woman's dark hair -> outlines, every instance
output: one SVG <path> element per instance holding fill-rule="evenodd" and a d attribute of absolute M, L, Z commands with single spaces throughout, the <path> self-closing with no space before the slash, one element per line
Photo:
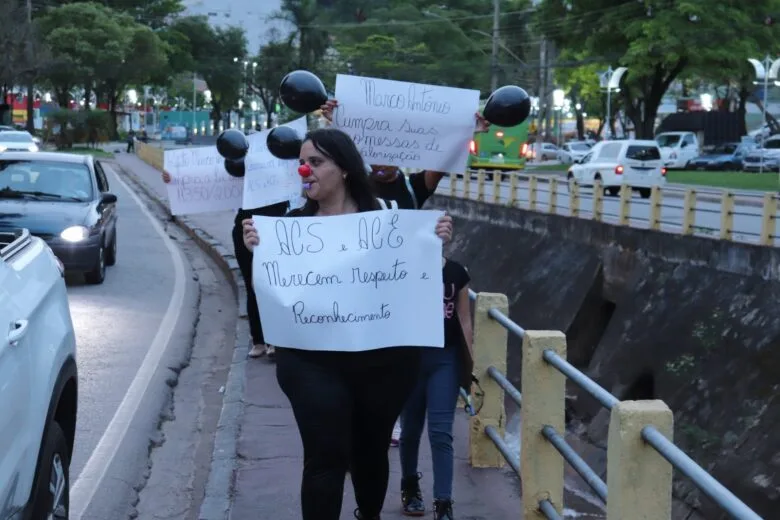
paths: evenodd
<path fill-rule="evenodd" d="M 346 184 L 349 194 L 357 204 L 359 212 L 381 209 L 368 177 L 364 160 L 351 137 L 343 131 L 332 128 L 324 128 L 310 131 L 302 142 L 310 141 L 317 150 L 346 172 Z M 318 202 L 307 197 L 304 205 L 296 214 L 303 216 L 315 215 L 318 208 Z"/>

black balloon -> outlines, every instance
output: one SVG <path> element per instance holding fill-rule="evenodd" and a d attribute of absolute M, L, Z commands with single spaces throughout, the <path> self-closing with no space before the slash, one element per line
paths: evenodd
<path fill-rule="evenodd" d="M 483 113 L 484 118 L 492 124 L 503 127 L 512 127 L 523 123 L 528 117 L 531 111 L 531 100 L 526 91 L 518 86 L 508 85 L 500 88 L 493 92 L 487 101 Z"/>
<path fill-rule="evenodd" d="M 315 111 L 328 100 L 327 92 L 323 83 L 317 76 L 310 72 L 305 70 L 297 70 L 287 74 L 283 79 L 280 85 L 279 90 L 280 97 L 285 106 L 298 113 L 309 113 Z"/>
<path fill-rule="evenodd" d="M 225 169 L 231 176 L 236 177 L 244 177 L 245 173 L 245 162 L 243 158 L 235 160 L 225 159 L 224 164 Z"/>
<path fill-rule="evenodd" d="M 229 129 L 222 132 L 218 137 L 216 143 L 218 152 L 223 158 L 236 161 L 244 158 L 248 152 L 249 148 L 249 143 L 244 133 L 236 129 Z"/>
<path fill-rule="evenodd" d="M 279 126 L 271 130 L 267 137 L 267 146 L 272 155 L 280 159 L 298 159 L 302 143 L 301 137 L 291 128 L 287 126 Z"/>

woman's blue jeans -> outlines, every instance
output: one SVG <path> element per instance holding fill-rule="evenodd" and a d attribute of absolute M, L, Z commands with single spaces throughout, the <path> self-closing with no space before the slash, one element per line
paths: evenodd
<path fill-rule="evenodd" d="M 452 491 L 454 458 L 453 447 L 453 422 L 459 394 L 458 371 L 459 360 L 457 347 L 422 348 L 420 375 L 416 386 L 405 405 L 401 415 L 402 430 L 399 447 L 403 477 L 417 476 L 419 447 L 427 412 L 428 434 L 431 447 L 433 466 L 434 499 L 443 500 L 451 499 Z"/>

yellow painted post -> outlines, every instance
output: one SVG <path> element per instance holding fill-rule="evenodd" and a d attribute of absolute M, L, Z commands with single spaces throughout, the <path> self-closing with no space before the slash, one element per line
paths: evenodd
<path fill-rule="evenodd" d="M 464 176 L 464 189 L 463 198 L 469 200 L 471 199 L 471 187 L 472 181 L 471 174 L 471 170 L 467 170 Z"/>
<path fill-rule="evenodd" d="M 593 220 L 599 221 L 599 222 L 603 221 L 603 208 L 604 188 L 601 179 L 596 179 L 594 183 L 593 192 L 593 205 L 592 216 Z"/>
<path fill-rule="evenodd" d="M 778 196 L 768 192 L 764 194 L 760 240 L 760 244 L 773 246 L 776 235 L 776 226 L 778 206 Z"/>
<path fill-rule="evenodd" d="M 536 211 L 538 190 L 538 181 L 536 175 L 531 175 L 529 178 L 529 210 Z"/>
<path fill-rule="evenodd" d="M 579 217 L 580 212 L 580 208 L 579 185 L 573 180 L 568 183 L 569 193 L 569 203 L 570 215 L 573 217 Z"/>
<path fill-rule="evenodd" d="M 485 172 L 483 169 L 479 169 L 477 173 L 477 200 L 484 203 L 485 176 Z"/>
<path fill-rule="evenodd" d="M 450 186 L 449 184 L 449 186 L 450 196 L 454 198 L 457 194 L 457 188 L 458 174 L 453 173 L 449 175 Z M 468 173 L 467 171 L 466 176 Z"/>
<path fill-rule="evenodd" d="M 658 186 L 653 186 L 651 189 L 650 206 L 650 215 L 649 228 L 653 230 L 661 230 L 662 191 Z"/>
<path fill-rule="evenodd" d="M 648 401 L 622 401 L 612 408 L 608 435 L 607 472 L 608 498 L 607 503 L 607 520 L 667 520 L 671 519 L 673 469 L 671 465 L 651 446 L 641 438 L 641 430 L 648 425 L 652 425 L 669 440 L 673 440 L 673 414 L 666 404 L 658 399 Z"/>
<path fill-rule="evenodd" d="M 619 225 L 624 226 L 630 226 L 631 203 L 632 191 L 629 185 L 625 183 L 621 185 L 620 192 L 619 221 Z M 652 208 L 651 213 L 652 215 Z"/>
<path fill-rule="evenodd" d="M 473 351 L 474 355 L 474 375 L 479 379 L 484 395 L 481 408 L 478 415 L 470 418 L 470 463 L 472 467 L 487 468 L 501 468 L 505 463 L 503 456 L 493 442 L 484 432 L 486 426 L 494 426 L 503 439 L 505 424 L 504 391 L 486 372 L 491 365 L 501 372 L 506 373 L 507 342 L 508 332 L 503 326 L 488 315 L 491 308 L 495 308 L 508 316 L 508 300 L 506 295 L 497 293 L 478 293 L 474 313 Z"/>
<path fill-rule="evenodd" d="M 720 238 L 723 240 L 732 240 L 734 211 L 734 194 L 728 191 L 724 191 L 722 195 L 720 219 Z"/>
<path fill-rule="evenodd" d="M 552 176 L 549 181 L 549 206 L 548 210 L 550 214 L 557 214 L 557 197 L 559 186 L 558 179 Z"/>
<path fill-rule="evenodd" d="M 695 223 L 696 201 L 696 192 L 691 189 L 687 189 L 684 196 L 683 220 L 682 227 L 682 235 L 689 235 L 692 233 Z"/>
<path fill-rule="evenodd" d="M 563 436 L 565 429 L 565 399 L 566 377 L 543 359 L 543 352 L 549 349 L 565 359 L 567 354 L 565 333 L 557 331 L 526 331 L 522 347 L 522 389 L 523 405 L 521 409 L 521 452 L 520 461 L 524 515 L 522 520 L 542 520 L 546 518 L 538 509 L 539 500 L 549 500 L 561 516 L 563 508 L 564 460 L 558 451 L 542 435 L 543 426 L 550 425 Z"/>
<path fill-rule="evenodd" d="M 518 175 L 512 171 L 510 179 L 510 191 L 507 205 L 514 208 L 517 204 Z"/>
<path fill-rule="evenodd" d="M 495 204 L 500 204 L 501 190 L 502 172 L 494 169 L 493 174 L 493 187 L 492 202 Z"/>

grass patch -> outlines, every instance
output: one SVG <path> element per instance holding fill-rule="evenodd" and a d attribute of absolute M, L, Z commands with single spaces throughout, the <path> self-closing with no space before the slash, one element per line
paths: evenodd
<path fill-rule="evenodd" d="M 70 149 L 58 150 L 51 150 L 60 153 L 70 153 L 83 155 L 87 154 L 92 155 L 96 158 L 114 158 L 114 154 L 100 149 L 96 149 L 85 147 L 74 147 Z"/>
<path fill-rule="evenodd" d="M 668 171 L 667 176 L 667 182 L 674 183 L 725 188 L 735 190 L 747 190 L 776 191 L 780 190 L 780 176 L 776 173 L 765 173 L 761 174 L 755 173 L 714 171 Z"/>

